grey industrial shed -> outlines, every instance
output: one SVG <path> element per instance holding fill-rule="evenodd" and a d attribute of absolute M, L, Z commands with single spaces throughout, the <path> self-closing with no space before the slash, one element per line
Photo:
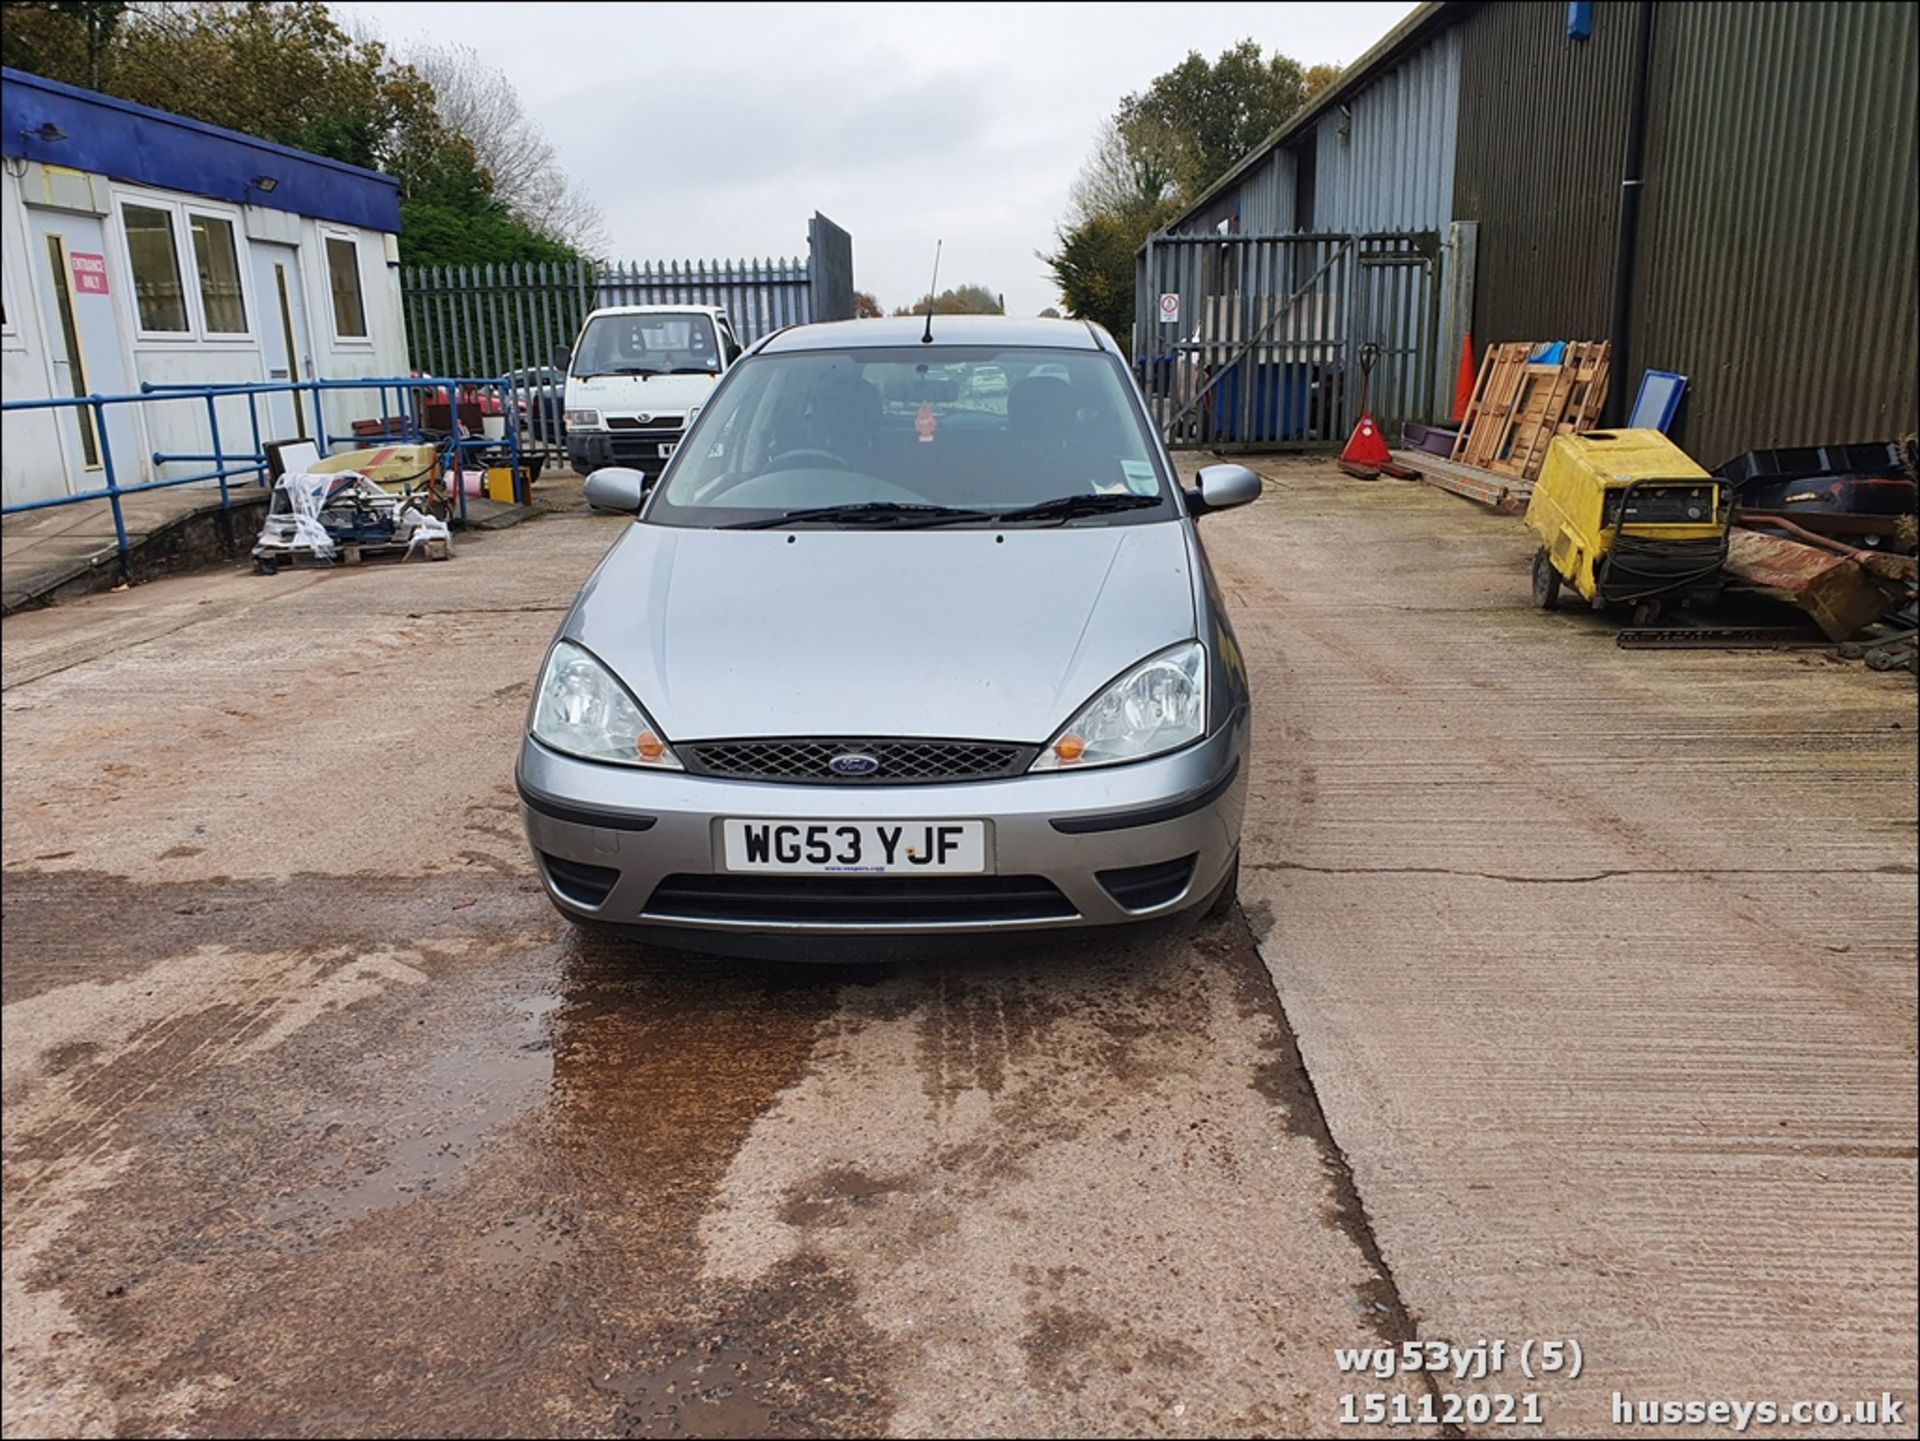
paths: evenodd
<path fill-rule="evenodd" d="M 1709 466 L 1747 448 L 1910 434 L 1920 415 L 1916 117 L 1920 117 L 1920 7 L 1892 0 L 1829 4 L 1604 0 L 1587 7 L 1546 0 L 1421 5 L 1310 105 L 1167 226 L 1165 236 L 1431 231 L 1443 271 L 1432 409 L 1443 409 L 1463 330 L 1470 325 L 1477 353 L 1502 340 L 1614 338 L 1635 380 L 1644 367 L 1678 371 L 1691 379 L 1676 435 Z M 1643 206 L 1623 276 L 1630 305 L 1624 335 L 1614 328 L 1622 187 L 1636 96 L 1636 52 L 1645 35 Z"/>

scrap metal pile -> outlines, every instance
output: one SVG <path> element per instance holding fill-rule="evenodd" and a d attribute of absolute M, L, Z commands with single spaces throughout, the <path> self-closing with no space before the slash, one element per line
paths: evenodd
<path fill-rule="evenodd" d="M 1729 575 L 1753 591 L 1795 605 L 1813 619 L 1828 640 L 1843 644 L 1843 654 L 1858 654 L 1876 669 L 1915 668 L 1917 626 L 1920 622 L 1920 487 L 1916 485 L 1915 441 L 1748 452 L 1721 466 L 1717 473 L 1734 483 L 1739 502 L 1726 565 Z"/>
<path fill-rule="evenodd" d="M 390 554 L 404 559 L 417 551 L 428 560 L 446 560 L 451 554 L 451 532 L 446 522 L 423 512 L 404 495 L 394 495 L 357 471 L 317 474 L 302 471 L 282 475 L 276 485 L 265 521 L 252 553 L 259 573 L 271 575 L 280 563 L 357 564 L 367 557 Z"/>

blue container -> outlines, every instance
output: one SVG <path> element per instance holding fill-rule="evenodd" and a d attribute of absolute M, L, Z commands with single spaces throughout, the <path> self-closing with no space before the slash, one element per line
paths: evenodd
<path fill-rule="evenodd" d="M 1212 394 L 1213 435 L 1218 440 L 1248 443 L 1306 439 L 1309 433 L 1309 408 L 1313 367 L 1304 362 L 1249 364 L 1242 362 L 1227 373 Z M 1251 409 L 1243 436 L 1241 389 L 1244 374 L 1251 372 Z"/>

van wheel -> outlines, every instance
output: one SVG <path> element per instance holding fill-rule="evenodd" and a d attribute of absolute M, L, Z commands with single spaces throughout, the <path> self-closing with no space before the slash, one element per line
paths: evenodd
<path fill-rule="evenodd" d="M 1544 610 L 1551 610 L 1557 607 L 1560 597 L 1561 577 L 1553 565 L 1547 551 L 1543 548 L 1536 552 L 1532 565 L 1532 597 L 1535 605 Z"/>

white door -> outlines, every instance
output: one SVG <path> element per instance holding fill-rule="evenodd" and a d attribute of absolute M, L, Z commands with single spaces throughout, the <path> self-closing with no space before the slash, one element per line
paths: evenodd
<path fill-rule="evenodd" d="M 314 371 L 311 340 L 301 282 L 298 249 L 291 245 L 255 240 L 249 242 L 255 293 L 261 314 L 268 383 L 313 379 Z M 263 439 L 268 441 L 312 437 L 312 393 L 281 393 L 263 396 Z"/>
<path fill-rule="evenodd" d="M 105 258 L 103 223 L 100 217 L 29 207 L 33 272 L 48 335 L 55 395 L 124 395 L 131 392 Z M 93 412 L 82 406 L 63 413 L 57 426 L 69 494 L 105 488 L 105 453 L 110 445 L 116 484 L 129 487 L 149 478 L 136 405 L 104 406 L 105 436 L 100 435 Z"/>

